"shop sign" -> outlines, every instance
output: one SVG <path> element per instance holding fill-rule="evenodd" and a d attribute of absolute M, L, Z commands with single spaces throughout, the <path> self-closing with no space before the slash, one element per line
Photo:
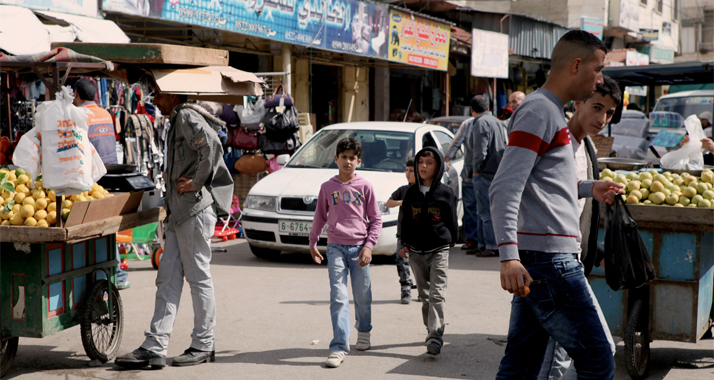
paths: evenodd
<path fill-rule="evenodd" d="M 657 63 L 674 63 L 674 50 L 670 48 L 655 45 L 651 45 L 650 50 L 650 61 Z"/>
<path fill-rule="evenodd" d="M 659 30 L 657 29 L 652 29 L 640 28 L 638 32 L 642 35 L 642 39 L 645 41 L 654 41 L 659 39 Z"/>
<path fill-rule="evenodd" d="M 664 21 L 662 24 L 662 34 L 667 36 L 671 36 L 672 28 L 672 24 L 669 22 Z"/>
<path fill-rule="evenodd" d="M 446 71 L 448 67 L 448 61 L 450 42 L 450 29 L 448 25 L 432 21 L 403 12 L 391 9 L 389 20 L 389 37 L 388 60 L 437 70 Z"/>
<path fill-rule="evenodd" d="M 477 29 L 473 29 L 472 46 L 471 75 L 476 77 L 495 78 L 508 78 L 509 60 L 509 36 L 506 34 L 481 30 Z"/>
<path fill-rule="evenodd" d="M 593 18 L 583 17 L 581 19 L 581 29 L 590 33 L 596 36 L 602 41 L 603 36 L 603 32 L 604 24 L 603 20 Z"/>
<path fill-rule="evenodd" d="M 638 31 L 639 27 L 640 11 L 639 0 L 620 0 L 620 4 L 618 22 L 619 27 L 627 29 L 631 31 Z"/>
<path fill-rule="evenodd" d="M 628 50 L 626 53 L 626 66 L 640 66 L 649 64 L 649 57 L 647 54 L 643 54 L 636 51 L 632 51 Z"/>
<path fill-rule="evenodd" d="M 98 0 L 0 0 L 0 4 L 19 6 L 35 10 L 56 12 L 79 15 L 88 17 L 99 18 L 98 9 Z"/>
<path fill-rule="evenodd" d="M 647 92 L 648 88 L 647 86 L 629 86 L 625 87 L 625 89 L 626 93 L 627 91 L 630 95 L 641 96 L 647 96 Z"/>
<path fill-rule="evenodd" d="M 352 0 L 170 0 L 135 1 L 128 0 L 104 0 L 102 10 L 213 28 L 314 48 L 377 58 L 387 59 L 387 35 L 389 7 Z"/>

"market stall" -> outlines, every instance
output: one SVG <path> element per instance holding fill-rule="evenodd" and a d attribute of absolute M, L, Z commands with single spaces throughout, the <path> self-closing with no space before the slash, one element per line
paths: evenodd
<path fill-rule="evenodd" d="M 605 169 L 602 175 L 627 185 L 627 199 L 628 207 L 654 265 L 655 279 L 640 288 L 615 291 L 608 286 L 605 269 L 598 267 L 594 268 L 588 279 L 600 304 L 612 334 L 622 337 L 625 343 L 625 360 L 628 372 L 633 379 L 645 379 L 649 370 L 650 342 L 654 340 L 668 340 L 686 342 L 697 342 L 711 332 L 714 315 L 713 299 L 714 285 L 714 215 L 711 171 L 626 171 Z M 598 243 L 603 244 L 605 233 L 601 228 Z M 604 206 L 601 215 L 605 212 Z"/>

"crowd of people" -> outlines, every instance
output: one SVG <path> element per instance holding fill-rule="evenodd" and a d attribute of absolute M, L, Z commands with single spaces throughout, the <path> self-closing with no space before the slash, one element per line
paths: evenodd
<path fill-rule="evenodd" d="M 446 293 L 450 250 L 458 241 L 457 196 L 441 179 L 457 149 L 463 146 L 465 163 L 461 175 L 464 212 L 463 224 L 466 243 L 461 248 L 471 255 L 501 257 L 501 287 L 513 295 L 507 346 L 496 379 L 551 378 L 613 379 L 615 347 L 603 314 L 585 276 L 604 258 L 596 243 L 601 202 L 612 204 L 615 196 L 624 193 L 623 184 L 599 179 L 596 150 L 591 138 L 610 122 L 623 95 L 616 82 L 601 73 L 607 48 L 599 39 L 586 31 L 574 30 L 565 34 L 553 48 L 551 73 L 543 86 L 530 95 L 514 91 L 509 100 L 505 123 L 492 114 L 487 96 L 477 95 L 471 101 L 471 118 L 462 123 L 451 147 L 444 153 L 435 147 L 423 147 L 407 164 L 406 183 L 392 193 L 385 207 L 399 207 L 397 261 L 402 304 L 411 302 L 412 274 L 422 306 L 421 315 L 427 334 L 424 343 L 429 354 L 439 355 L 444 345 Z M 177 96 L 159 95 L 154 103 L 162 109 L 173 109 L 168 144 L 166 203 L 169 211 L 164 254 L 158 275 L 154 314 L 142 346 L 114 361 L 125 368 L 164 368 L 167 351 L 185 276 L 192 290 L 194 321 L 191 345 L 172 365 L 195 365 L 215 360 L 215 298 L 209 266 L 211 229 L 216 219 L 212 204 L 229 209 L 231 178 L 221 159 L 220 142 L 216 133 L 221 121 L 199 107 L 183 103 Z M 355 350 L 370 350 L 372 326 L 372 295 L 370 273 L 371 252 L 381 233 L 381 214 L 372 184 L 355 172 L 361 163 L 362 144 L 352 137 L 338 141 L 334 158 L 338 173 L 321 186 L 309 241 L 311 256 L 317 265 L 327 260 L 333 337 L 324 366 L 338 368 L 350 351 L 351 326 L 348 287 L 351 283 L 357 334 Z M 318 236 L 327 222 L 327 253 L 317 250 Z M 562 105 L 574 100 L 574 114 L 566 121 Z"/>

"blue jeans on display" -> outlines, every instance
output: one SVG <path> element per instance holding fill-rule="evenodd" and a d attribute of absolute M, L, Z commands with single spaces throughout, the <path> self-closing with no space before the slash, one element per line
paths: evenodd
<path fill-rule="evenodd" d="M 496 251 L 498 249 L 496 241 L 491 217 L 490 208 L 489 189 L 492 181 L 480 175 L 472 179 L 477 206 L 479 223 L 479 246 L 487 249 Z"/>
<path fill-rule="evenodd" d="M 467 240 L 478 242 L 478 237 L 479 219 L 477 213 L 477 208 L 475 194 L 473 189 L 473 185 L 471 181 L 468 182 L 462 179 L 462 192 L 463 212 L 464 210 L 462 221 L 464 233 Z"/>
<path fill-rule="evenodd" d="M 330 308 L 333 330 L 333 338 L 329 346 L 330 351 L 342 351 L 349 352 L 350 323 L 349 297 L 347 287 L 348 276 L 350 275 L 354 302 L 356 322 L 355 326 L 358 332 L 368 332 L 372 330 L 371 319 L 371 306 L 372 298 L 369 265 L 360 268 L 357 258 L 363 246 L 358 246 L 335 244 L 329 243 L 327 249 L 328 271 L 331 291 Z"/>
<path fill-rule="evenodd" d="M 496 379 L 536 379 L 540 371 L 549 337 L 552 336 L 558 344 L 562 346 L 573 360 L 579 379 L 608 380 L 614 379 L 615 364 L 612 351 L 586 283 L 581 264 L 578 260 L 576 254 L 550 253 L 531 251 L 520 251 L 521 262 L 534 280 L 530 287 L 531 293 L 526 297 L 513 297 L 507 345 L 504 357 L 501 361 Z"/>

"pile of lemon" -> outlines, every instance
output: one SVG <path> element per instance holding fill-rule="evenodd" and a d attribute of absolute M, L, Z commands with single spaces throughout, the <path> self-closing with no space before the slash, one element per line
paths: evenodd
<path fill-rule="evenodd" d="M 12 183 L 6 188 L 14 188 L 14 192 L 3 187 L 0 199 L 0 225 L 16 225 L 48 227 L 57 223 L 57 196 L 53 190 L 45 189 L 40 176 L 32 183 L 30 176 L 23 169 L 19 168 L 11 171 L 6 168 L 0 168 L 3 183 Z M 101 186 L 95 183 L 90 191 L 75 195 L 67 196 L 61 206 L 61 214 L 64 220 L 67 218 L 74 202 L 81 201 L 87 201 L 114 196 Z"/>
<path fill-rule="evenodd" d="M 668 205 L 678 207 L 689 207 L 710 208 L 714 207 L 714 192 L 713 188 L 714 178 L 714 172 L 709 169 L 703 170 L 700 177 L 685 173 L 680 174 L 667 171 L 660 173 L 655 170 L 636 172 L 630 172 L 626 174 L 616 173 L 606 168 L 600 173 L 601 179 L 607 179 L 624 184 L 627 192 L 623 197 L 627 204 L 662 205 Z"/>

